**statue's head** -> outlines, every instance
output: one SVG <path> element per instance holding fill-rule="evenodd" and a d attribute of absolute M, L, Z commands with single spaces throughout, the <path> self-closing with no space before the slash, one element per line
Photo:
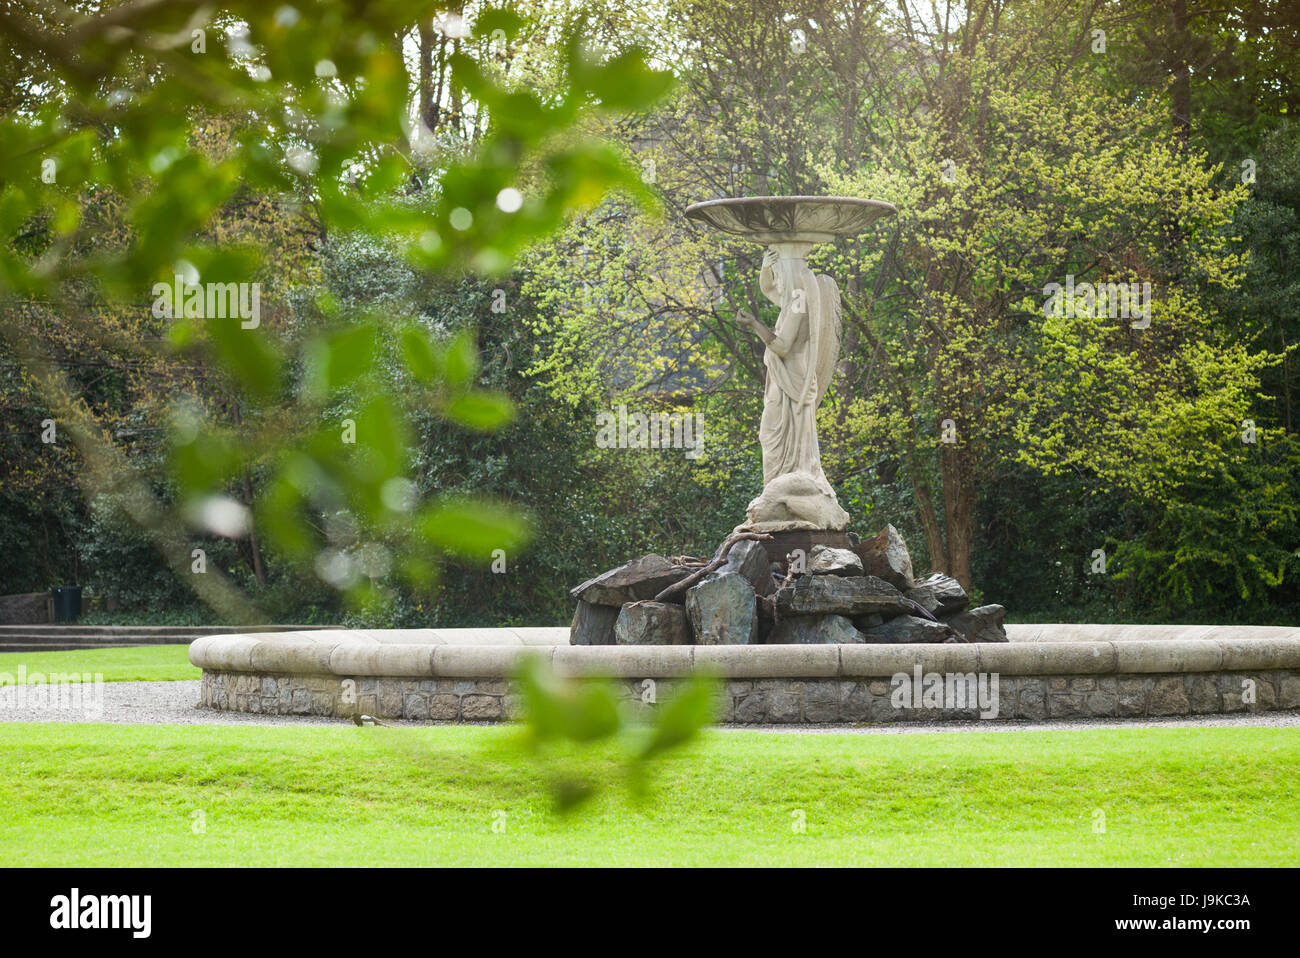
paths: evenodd
<path fill-rule="evenodd" d="M 782 309 L 789 305 L 794 296 L 794 290 L 806 288 L 814 279 L 805 257 L 808 244 L 778 244 L 769 248 L 765 254 L 760 272 L 760 289 L 769 300 Z"/>

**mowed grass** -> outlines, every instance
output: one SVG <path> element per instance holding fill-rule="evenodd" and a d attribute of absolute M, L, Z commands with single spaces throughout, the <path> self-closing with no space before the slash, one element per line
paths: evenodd
<path fill-rule="evenodd" d="M 449 865 L 1293 865 L 1300 857 L 1300 742 L 1292 728 L 1203 728 L 887 735 L 799 734 L 717 730 L 656 766 L 647 796 L 638 803 L 618 784 L 568 816 L 556 813 L 542 770 L 507 747 L 518 731 L 507 728 L 206 727 L 21 724 L 0 724 L 0 853 L 8 866 L 243 865 L 402 866 Z M 594 762 L 597 772 L 616 774 L 609 755 Z"/>
<path fill-rule="evenodd" d="M 79 681 L 82 673 L 102 673 L 104 682 L 195 680 L 202 679 L 201 670 L 191 665 L 188 659 L 188 645 L 160 645 L 125 648 L 88 649 L 50 652 L 22 652 L 0 653 L 0 674 L 10 675 L 15 682 L 19 677 L 19 666 L 25 666 L 26 674 L 40 673 L 46 676 L 62 673 L 69 676 L 69 681 Z"/>

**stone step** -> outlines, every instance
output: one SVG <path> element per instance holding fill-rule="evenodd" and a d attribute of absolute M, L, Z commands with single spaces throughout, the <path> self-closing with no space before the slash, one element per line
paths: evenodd
<path fill-rule="evenodd" d="M 252 632 L 342 629 L 343 625 L 313 625 L 271 624 L 236 626 L 228 625 L 172 626 L 128 625 L 118 626 L 97 626 L 74 623 L 43 625 L 0 625 L 0 637 L 17 634 L 46 635 L 70 634 L 116 636 L 129 634 L 138 635 L 180 635 L 195 636 Z"/>
<path fill-rule="evenodd" d="M 107 648 L 121 648 L 138 647 L 142 645 L 161 644 L 188 644 L 184 642 L 168 643 L 94 643 L 56 642 L 45 641 L 37 642 L 18 642 L 0 641 L 0 654 L 9 653 L 27 653 L 90 650 Z"/>
<path fill-rule="evenodd" d="M 56 645 L 67 645 L 91 648 L 102 648 L 157 645 L 189 645 L 200 636 L 174 635 L 161 635 L 143 636 L 131 634 L 112 636 L 85 635 L 81 634 L 35 635 L 18 633 L 0 636 L 0 646 L 19 644 L 28 645 L 39 648 L 51 648 Z"/>
<path fill-rule="evenodd" d="M 109 636 L 76 632 L 44 633 L 19 632 L 0 635 L 0 645 L 18 643 L 36 644 L 67 643 L 91 646 L 102 645 L 115 645 L 124 642 L 143 644 L 188 644 L 198 636 L 164 634 L 142 635 L 131 633 Z"/>
<path fill-rule="evenodd" d="M 63 651 L 81 649 L 132 647 L 155 645 L 189 644 L 204 635 L 332 629 L 342 629 L 339 625 L 313 626 L 271 624 L 256 626 L 82 626 L 75 624 L 48 625 L 0 626 L 0 652 Z"/>

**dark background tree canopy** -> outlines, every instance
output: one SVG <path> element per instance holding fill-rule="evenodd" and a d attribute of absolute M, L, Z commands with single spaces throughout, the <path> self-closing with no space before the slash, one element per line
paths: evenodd
<path fill-rule="evenodd" d="M 927 4 L 816 0 L 751 4 L 673 1 L 656 13 L 628 4 L 515 4 L 511 15 L 464 3 L 464 30 L 437 3 L 318 4 L 298 19 L 254 3 L 223 4 L 211 15 L 198 3 L 19 5 L 0 16 L 10 54 L 0 66 L 0 224 L 5 228 L 0 300 L 0 593 L 35 591 L 75 581 L 88 587 L 104 620 L 212 621 L 235 610 L 195 591 L 187 556 L 198 547 L 241 603 L 278 622 L 352 621 L 395 626 L 567 623 L 567 587 L 636 553 L 707 554 L 739 519 L 761 476 L 753 437 L 710 434 L 706 469 L 676 451 L 597 449 L 596 415 L 620 398 L 611 391 L 561 397 L 534 373 L 536 358 L 569 345 L 553 304 L 525 292 L 536 278 L 514 254 L 547 240 L 574 215 L 625 216 L 634 202 L 664 205 L 670 230 L 683 200 L 739 192 L 805 192 L 826 159 L 852 170 L 910 113 L 953 114 L 945 150 L 957 157 L 994 155 L 977 141 L 980 63 L 1015 62 L 1016 97 L 1044 93 L 1076 74 L 1126 105 L 1160 105 L 1148 147 L 1204 157 L 1221 188 L 1232 189 L 1248 163 L 1255 177 L 1222 234 L 1249 258 L 1237 289 L 1203 288 L 1214 344 L 1269 353 L 1249 413 L 1270 438 L 1218 470 L 1188 477 L 1155 503 L 1079 469 L 1045 474 L 997 443 L 918 463 L 903 444 L 833 449 L 842 497 L 865 504 L 854 525 L 867 534 L 888 520 L 903 530 L 922 564 L 963 570 L 979 596 L 1007 605 L 1012 620 L 1283 622 L 1300 615 L 1300 465 L 1296 344 L 1300 337 L 1300 126 L 1296 126 L 1300 10 L 1283 0 L 1199 5 L 1181 0 L 980 0 L 947 6 L 947 25 L 928 23 Z M 185 335 L 150 314 L 148 289 L 182 259 L 211 277 L 263 282 L 263 327 L 256 340 L 198 323 Z M 713 314 L 696 317 L 710 354 L 735 372 L 692 400 L 756 426 L 758 357 Z M 872 319 L 936 267 L 904 233 L 879 272 L 842 278 L 851 294 L 874 292 Z M 345 418 L 393 424 L 381 476 L 362 452 L 329 444 Z M 244 506 L 253 524 L 237 536 L 186 523 L 186 505 L 215 494 Z M 877 389 L 869 344 L 848 332 L 842 382 Z M 528 205 L 513 219 L 495 204 L 501 187 L 527 183 Z M 454 518 L 474 547 L 414 533 Z M 420 505 L 413 517 L 391 508 L 392 481 L 407 482 Z M 363 570 L 342 585 L 320 571 L 323 553 Z M 498 529 L 467 505 L 482 499 L 520 522 Z M 734 261 L 723 284 L 743 296 L 754 270 Z M 677 75 L 675 89 L 632 48 L 636 39 Z M 672 165 L 649 177 L 637 155 L 649 145 Z M 630 275 L 629 290 L 655 267 L 620 249 Z M 1167 272 L 1177 272 L 1180 226 L 1170 223 Z M 944 489 L 974 472 L 981 476 L 943 508 Z M 45 419 L 67 428 L 67 442 L 41 443 Z M 493 571 L 486 547 L 505 541 L 505 572 Z M 1090 573 L 1091 548 L 1108 550 L 1108 574 Z M 329 480 L 304 493 L 298 479 L 308 467 Z M 57 157 L 56 183 L 41 184 L 40 160 Z M 198 416 L 197 440 L 178 442 L 187 415 Z M 646 300 L 636 322 L 677 305 Z M 647 409 L 683 398 L 642 392 Z M 192 52 L 193 30 L 205 30 L 207 53 Z M 455 210 L 473 211 L 469 230 L 455 227 Z"/>

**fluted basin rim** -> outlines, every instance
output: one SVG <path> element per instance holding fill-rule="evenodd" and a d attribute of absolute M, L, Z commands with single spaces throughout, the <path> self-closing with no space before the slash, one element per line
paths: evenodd
<path fill-rule="evenodd" d="M 844 196 L 781 196 L 725 197 L 694 203 L 684 210 L 687 217 L 724 232 L 763 244 L 784 243 L 823 243 L 860 234 L 879 218 L 897 213 L 897 208 L 886 201 Z"/>

